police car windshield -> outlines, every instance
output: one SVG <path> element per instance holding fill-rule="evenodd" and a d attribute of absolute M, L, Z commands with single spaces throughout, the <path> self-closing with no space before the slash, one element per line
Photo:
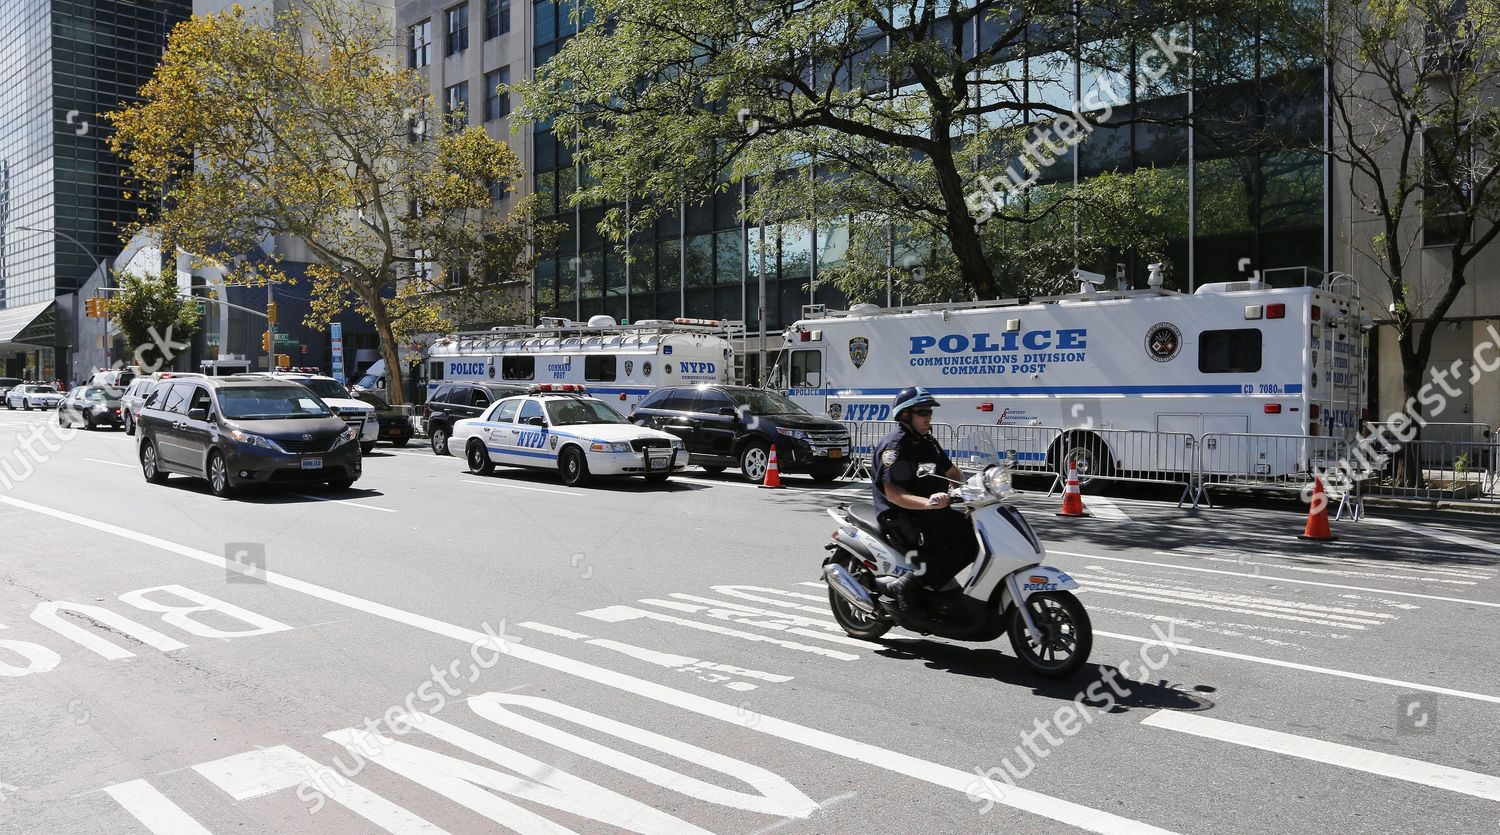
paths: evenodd
<path fill-rule="evenodd" d="M 322 402 L 305 390 L 293 386 L 228 386 L 219 391 L 219 398 L 224 418 L 240 420 L 278 420 L 328 417 L 332 414 Z"/>
<path fill-rule="evenodd" d="M 732 390 L 728 392 L 742 412 L 747 411 L 752 415 L 807 414 L 806 410 L 778 392 L 766 390 Z"/>
<path fill-rule="evenodd" d="M 349 395 L 342 385 L 334 380 L 304 379 L 297 379 L 296 382 L 308 389 L 321 398 L 349 399 Z"/>
<path fill-rule="evenodd" d="M 554 426 L 603 423 L 612 424 L 625 424 L 629 422 L 606 403 L 592 398 L 567 398 L 565 399 L 549 400 L 545 404 L 550 422 Z"/>
<path fill-rule="evenodd" d="M 26 392 L 36 394 L 55 394 L 60 392 L 54 387 L 49 385 L 45 386 L 41 385 L 31 385 L 26 388 Z"/>

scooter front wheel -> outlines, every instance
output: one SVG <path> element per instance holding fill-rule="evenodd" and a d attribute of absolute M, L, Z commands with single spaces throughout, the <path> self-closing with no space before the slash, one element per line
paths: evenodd
<path fill-rule="evenodd" d="M 1037 628 L 1042 634 L 1042 642 L 1038 645 L 1028 634 L 1020 608 L 1012 608 L 1008 632 L 1010 642 L 1018 658 L 1036 673 L 1051 677 L 1063 677 L 1073 674 L 1087 663 L 1092 647 L 1092 627 L 1085 609 L 1075 596 L 1065 591 L 1035 593 L 1026 599 L 1026 605 Z"/>

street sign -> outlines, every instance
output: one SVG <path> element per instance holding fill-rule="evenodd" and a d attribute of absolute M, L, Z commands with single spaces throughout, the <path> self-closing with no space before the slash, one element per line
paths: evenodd
<path fill-rule="evenodd" d="M 342 384 L 347 382 L 344 370 L 344 361 L 342 337 L 342 325 L 338 322 L 334 322 L 329 325 L 332 345 L 331 368 L 331 375 Z"/>

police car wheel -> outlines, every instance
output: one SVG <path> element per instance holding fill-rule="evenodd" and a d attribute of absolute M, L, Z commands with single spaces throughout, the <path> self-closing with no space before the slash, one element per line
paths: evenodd
<path fill-rule="evenodd" d="M 490 458 L 484 444 L 477 439 L 473 439 L 469 442 L 466 456 L 470 473 L 482 475 L 490 475 L 494 469 L 494 463 Z"/>
<path fill-rule="evenodd" d="M 559 470 L 563 483 L 568 486 L 580 486 L 586 483 L 589 478 L 587 463 L 582 451 L 575 446 L 567 446 L 559 456 Z"/>
<path fill-rule="evenodd" d="M 769 460 L 769 445 L 762 442 L 748 444 L 740 453 L 740 468 L 744 479 L 752 483 L 760 483 L 764 480 Z"/>

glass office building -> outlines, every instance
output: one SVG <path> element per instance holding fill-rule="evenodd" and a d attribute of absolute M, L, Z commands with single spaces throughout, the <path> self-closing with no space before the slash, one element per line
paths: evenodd
<path fill-rule="evenodd" d="M 135 217 L 139 203 L 127 199 L 120 161 L 107 150 L 102 114 L 133 98 L 159 62 L 170 27 L 190 16 L 191 0 L 8 0 L 0 5 L 0 97 L 0 116 L 6 128 L 0 134 L 0 309 L 36 308 L 36 317 L 0 332 L 0 355 L 9 376 L 61 377 L 75 317 L 71 298 L 58 307 L 53 300 L 75 293 L 95 273 L 99 259 L 120 249 L 120 230 Z"/>

